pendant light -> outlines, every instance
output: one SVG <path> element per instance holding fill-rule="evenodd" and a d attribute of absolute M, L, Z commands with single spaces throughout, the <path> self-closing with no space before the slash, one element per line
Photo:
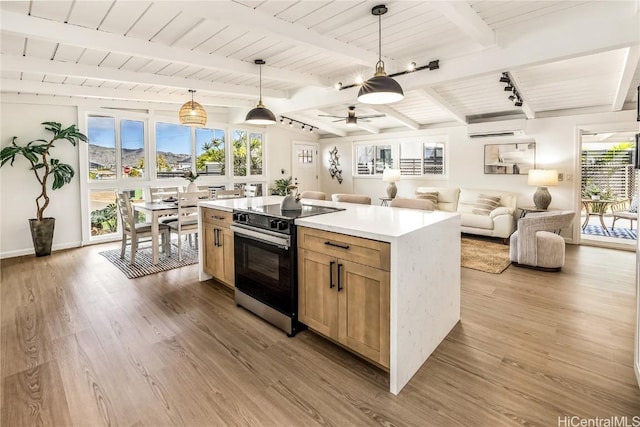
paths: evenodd
<path fill-rule="evenodd" d="M 404 98 L 404 94 L 400 85 L 392 78 L 388 76 L 384 68 L 384 63 L 381 58 L 381 16 L 387 13 L 388 10 L 385 5 L 378 5 L 373 7 L 371 13 L 379 18 L 379 59 L 376 65 L 376 71 L 373 77 L 364 82 L 361 87 L 358 94 L 358 101 L 367 104 L 387 104 L 399 101 Z"/>
<path fill-rule="evenodd" d="M 253 62 L 260 66 L 260 95 L 259 102 L 256 108 L 252 109 L 247 115 L 245 121 L 247 123 L 261 125 L 267 125 L 276 123 L 276 117 L 270 110 L 266 108 L 262 102 L 261 91 L 261 66 L 265 64 L 265 61 L 261 59 L 258 59 Z"/>
<path fill-rule="evenodd" d="M 195 127 L 202 127 L 206 125 L 207 118 L 207 114 L 205 110 L 202 105 L 198 103 L 193 100 L 193 94 L 197 91 L 189 89 L 189 91 L 191 94 L 191 101 L 188 101 L 184 104 L 182 106 L 179 112 L 179 122 L 184 125 Z"/>

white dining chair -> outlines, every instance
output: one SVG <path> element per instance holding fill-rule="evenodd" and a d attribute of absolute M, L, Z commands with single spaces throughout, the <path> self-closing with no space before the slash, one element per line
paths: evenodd
<path fill-rule="evenodd" d="M 208 199 L 208 190 L 192 192 L 182 192 L 178 194 L 178 202 L 177 200 L 178 210 L 177 220 L 168 224 L 171 232 L 176 233 L 178 237 L 177 242 L 179 260 L 182 261 L 182 236 L 190 236 L 198 233 L 198 219 L 199 215 L 198 208 L 198 201 L 204 199 Z M 191 240 L 189 239 L 190 245 Z"/>
<path fill-rule="evenodd" d="M 139 244 L 144 242 L 151 241 L 152 232 L 151 231 L 151 223 L 138 223 L 132 206 L 128 190 L 121 192 L 116 192 L 116 199 L 122 225 L 122 242 L 120 258 L 124 259 L 127 243 L 131 246 L 130 264 L 134 264 Z M 159 224 L 159 231 L 162 238 L 162 251 L 169 256 L 171 252 L 170 245 L 170 236 L 169 227 L 165 224 Z"/>

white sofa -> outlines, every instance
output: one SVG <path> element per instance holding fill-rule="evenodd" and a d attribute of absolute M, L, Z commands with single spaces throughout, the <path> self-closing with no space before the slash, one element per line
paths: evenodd
<path fill-rule="evenodd" d="M 438 193 L 438 201 L 435 209 L 452 212 L 459 212 L 461 216 L 461 232 L 466 233 L 506 239 L 516 230 L 516 213 L 517 193 L 488 189 L 473 189 L 449 187 L 418 187 L 415 194 L 419 198 L 421 193 Z M 478 198 L 481 194 L 500 197 L 499 205 L 487 215 L 473 213 Z"/>

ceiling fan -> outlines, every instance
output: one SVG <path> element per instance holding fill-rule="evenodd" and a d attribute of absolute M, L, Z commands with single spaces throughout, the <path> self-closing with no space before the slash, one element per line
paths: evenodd
<path fill-rule="evenodd" d="M 348 106 L 348 114 L 346 117 L 342 116 L 328 115 L 322 114 L 318 115 L 324 117 L 331 117 L 340 119 L 332 122 L 337 122 L 345 120 L 347 125 L 353 126 L 357 125 L 358 119 L 364 122 L 369 122 L 371 118 L 376 118 L 385 117 L 385 114 L 368 115 L 364 116 L 359 116 L 359 117 L 355 115 L 355 106 Z"/>

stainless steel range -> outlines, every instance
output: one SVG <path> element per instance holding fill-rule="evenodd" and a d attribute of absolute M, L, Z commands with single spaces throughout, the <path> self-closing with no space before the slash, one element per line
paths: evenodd
<path fill-rule="evenodd" d="M 234 232 L 235 302 L 273 324 L 292 336 L 303 327 L 297 320 L 298 295 L 297 274 L 296 228 L 293 221 L 298 218 L 335 212 L 343 209 L 321 206 L 303 205 L 301 211 L 281 211 L 279 203 L 243 209 L 234 209 L 233 214 L 233 223 L 231 228 Z"/>

